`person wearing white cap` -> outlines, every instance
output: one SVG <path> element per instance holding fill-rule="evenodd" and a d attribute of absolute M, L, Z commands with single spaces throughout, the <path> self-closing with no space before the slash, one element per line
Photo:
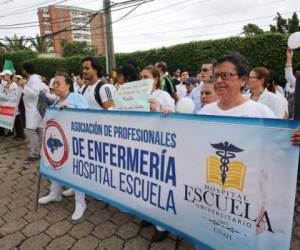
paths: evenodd
<path fill-rule="evenodd" d="M 4 74 L 4 78 L 3 76 L 4 81 L 3 88 L 3 92 L 9 95 L 13 95 L 18 96 L 18 85 L 14 82 L 13 81 L 13 75 L 11 70 L 4 70 L 2 73 Z"/>

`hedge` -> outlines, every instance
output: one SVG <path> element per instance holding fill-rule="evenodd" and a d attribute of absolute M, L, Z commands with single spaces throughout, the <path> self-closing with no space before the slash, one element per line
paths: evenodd
<path fill-rule="evenodd" d="M 175 71 L 177 67 L 188 69 L 191 74 L 194 74 L 202 63 L 208 60 L 216 59 L 228 51 L 238 51 L 249 60 L 251 67 L 264 66 L 274 70 L 284 75 L 284 69 L 286 57 L 287 40 L 288 36 L 280 33 L 266 33 L 251 37 L 233 37 L 224 39 L 200 41 L 177 45 L 166 48 L 156 49 L 125 54 L 117 54 L 117 62 L 121 63 L 129 59 L 135 59 L 142 67 L 148 64 L 152 64 L 160 60 L 166 61 L 170 73 Z M 300 53 L 295 50 L 294 57 L 295 66 L 300 66 Z"/>
<path fill-rule="evenodd" d="M 22 73 L 22 67 L 23 63 L 27 61 L 32 59 L 37 58 L 37 53 L 30 50 L 23 50 L 25 51 L 10 52 L 12 53 L 6 52 L 4 52 L 0 53 L 0 69 L 3 69 L 4 63 L 6 58 L 7 59 L 12 60 L 14 64 L 14 67 L 19 75 L 20 74 Z"/>
<path fill-rule="evenodd" d="M 135 60 L 139 64 L 141 68 L 149 64 L 153 64 L 158 61 L 164 61 L 167 63 L 169 72 L 175 71 L 176 67 L 185 68 L 192 74 L 196 72 L 201 64 L 205 61 L 217 58 L 228 51 L 238 51 L 242 54 L 247 57 L 252 67 L 263 66 L 273 69 L 283 75 L 286 57 L 287 39 L 287 35 L 276 33 L 266 33 L 251 37 L 232 37 L 224 39 L 200 41 L 181 44 L 165 48 L 146 50 L 148 51 L 139 51 L 131 53 L 116 53 L 116 60 L 118 65 L 128 60 Z M 37 58 L 34 53 L 26 56 L 17 56 L 17 53 L 13 53 L 9 56 L 17 66 L 17 71 L 20 64 L 27 60 L 35 64 L 39 74 L 49 77 L 52 77 L 55 71 L 60 68 L 64 68 L 76 74 L 80 73 L 81 67 L 80 62 L 83 57 L 78 56 L 63 58 Z M 295 66 L 300 66 L 300 53 L 295 50 L 294 57 Z M 100 57 L 101 62 L 104 63 L 105 57 Z M 0 63 L 3 57 L 0 54 Z"/>

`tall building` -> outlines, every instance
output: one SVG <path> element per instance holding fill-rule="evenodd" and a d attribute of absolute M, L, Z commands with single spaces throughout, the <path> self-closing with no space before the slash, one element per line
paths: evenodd
<path fill-rule="evenodd" d="M 49 49 L 49 51 L 54 51 L 58 54 L 62 54 L 62 48 L 61 44 L 64 40 L 68 42 L 79 41 L 81 42 L 84 41 L 88 44 L 96 48 L 99 53 L 105 55 L 104 29 L 103 27 L 104 15 L 98 14 L 94 17 L 90 23 L 88 23 L 93 16 L 97 12 L 90 10 L 86 9 L 77 7 L 66 6 L 60 5 L 50 5 L 49 7 L 43 7 L 38 9 L 38 15 L 40 30 L 40 35 L 56 34 L 52 36 L 47 36 L 48 42 L 53 45 Z M 58 32 L 65 29 L 66 31 L 62 32 Z"/>

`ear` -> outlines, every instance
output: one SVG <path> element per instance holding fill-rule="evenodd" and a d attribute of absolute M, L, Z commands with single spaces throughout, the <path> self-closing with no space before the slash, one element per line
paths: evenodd
<path fill-rule="evenodd" d="M 241 87 L 244 87 L 246 84 L 248 80 L 248 77 L 247 76 L 243 76 L 239 79 L 241 79 Z"/>

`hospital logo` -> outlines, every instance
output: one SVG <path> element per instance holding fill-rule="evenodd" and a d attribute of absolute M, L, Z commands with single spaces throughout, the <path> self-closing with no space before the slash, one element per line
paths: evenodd
<path fill-rule="evenodd" d="M 226 141 L 224 143 L 210 144 L 216 151 L 216 156 L 208 156 L 206 164 L 206 181 L 208 182 L 215 183 L 222 187 L 223 189 L 231 187 L 243 192 L 244 186 L 245 177 L 247 168 L 242 161 L 237 160 L 233 160 L 236 156 L 236 155 L 244 150 L 233 145 Z"/>
<path fill-rule="evenodd" d="M 44 154 L 46 158 L 53 168 L 61 168 L 63 164 L 64 164 L 68 157 L 68 152 L 69 150 L 67 141 L 64 133 L 60 125 L 54 120 L 49 120 L 46 125 L 45 128 L 43 142 L 43 148 Z"/>

